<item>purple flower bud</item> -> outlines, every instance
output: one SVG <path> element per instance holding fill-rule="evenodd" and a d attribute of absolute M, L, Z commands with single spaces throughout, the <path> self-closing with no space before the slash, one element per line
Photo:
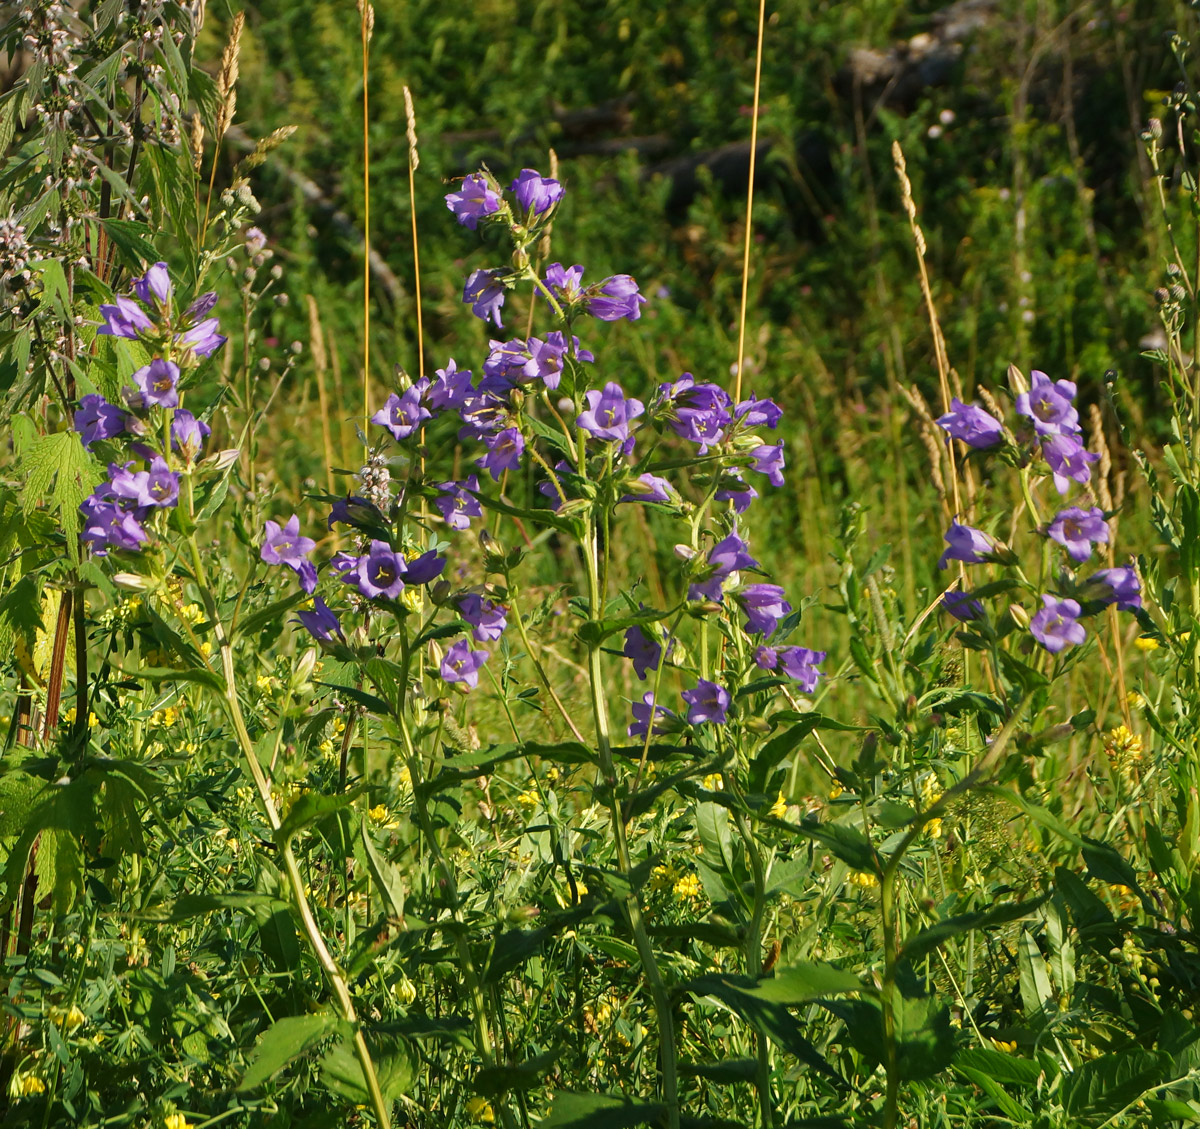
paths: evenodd
<path fill-rule="evenodd" d="M 820 652 L 801 647 L 787 647 L 778 652 L 784 673 L 798 683 L 805 694 L 815 692 L 819 678 L 825 675 L 817 668 L 826 657 L 826 652 Z"/>
<path fill-rule="evenodd" d="M 74 429 L 80 433 L 84 447 L 89 447 L 97 441 L 112 438 L 124 432 L 125 428 L 125 413 L 98 394 L 89 394 L 80 399 L 80 407 L 74 414 Z"/>
<path fill-rule="evenodd" d="M 441 677 L 448 683 L 462 683 L 472 690 L 478 686 L 479 670 L 489 657 L 487 652 L 481 650 L 471 651 L 467 640 L 463 639 L 458 641 L 449 648 L 440 666 Z"/>
<path fill-rule="evenodd" d="M 950 561 L 961 561 L 965 563 L 983 563 L 991 559 L 996 549 L 996 542 L 989 535 L 977 529 L 952 521 L 951 527 L 944 537 L 949 547 L 943 553 L 938 564 L 939 569 L 945 569 Z"/>
<path fill-rule="evenodd" d="M 1082 644 L 1086 637 L 1085 629 L 1076 621 L 1081 612 L 1080 606 L 1074 599 L 1059 599 L 1051 595 L 1042 595 L 1043 607 L 1033 615 L 1030 621 L 1030 631 L 1034 638 L 1051 653 L 1057 654 L 1070 645 Z"/>
<path fill-rule="evenodd" d="M 197 419 L 191 412 L 184 409 L 176 409 L 171 422 L 172 448 L 188 462 L 195 460 L 203 448 L 203 444 L 211 433 L 211 429 L 208 424 Z"/>
<path fill-rule="evenodd" d="M 327 527 L 331 530 L 336 522 L 356 527 L 366 525 L 374 519 L 379 520 L 383 517 L 376 506 L 363 497 L 349 495 L 334 502 L 328 518 Z"/>
<path fill-rule="evenodd" d="M 1048 433 L 1042 437 L 1042 453 L 1053 474 L 1055 486 L 1060 494 L 1066 494 L 1070 487 L 1070 481 L 1085 485 L 1090 479 L 1090 464 L 1099 460 L 1100 454 L 1088 452 L 1073 435 Z"/>
<path fill-rule="evenodd" d="M 153 323 L 139 304 L 130 298 L 118 296 L 112 305 L 101 305 L 99 310 L 104 322 L 97 330 L 98 335 L 109 335 L 130 339 L 138 338 L 139 334 L 153 328 Z"/>
<path fill-rule="evenodd" d="M 942 594 L 941 604 L 947 612 L 955 618 L 961 621 L 967 622 L 982 618 L 984 611 L 983 604 L 968 593 L 957 590 L 948 590 Z"/>
<path fill-rule="evenodd" d="M 339 619 L 320 596 L 313 596 L 313 610 L 298 610 L 298 620 L 316 640 L 325 643 L 331 642 L 331 635 L 336 635 L 341 642 L 345 641 Z"/>
<path fill-rule="evenodd" d="M 133 287 L 139 300 L 149 306 L 164 309 L 170 306 L 173 289 L 166 262 L 157 262 L 148 268 L 144 277 L 134 280 Z"/>
<path fill-rule="evenodd" d="M 178 366 L 171 362 L 156 357 L 150 364 L 134 372 L 132 379 L 141 393 L 143 407 L 157 406 L 167 408 L 177 407 L 179 402 L 177 388 L 180 372 Z"/>
<path fill-rule="evenodd" d="M 216 305 L 218 298 L 217 291 L 209 291 L 199 296 L 188 308 L 185 315 L 188 322 L 195 322 L 206 317 Z"/>
<path fill-rule="evenodd" d="M 1071 403 L 1076 394 L 1076 387 L 1073 382 L 1062 380 L 1053 383 L 1044 372 L 1033 370 L 1031 374 L 1032 382 L 1030 391 L 1017 395 L 1016 408 L 1019 413 L 1031 419 L 1039 436 L 1064 435 L 1078 431 L 1078 413 Z"/>
<path fill-rule="evenodd" d="M 666 479 L 647 472 L 640 475 L 628 484 L 630 492 L 623 495 L 618 501 L 622 502 L 644 502 L 670 503 L 675 493 L 674 489 Z"/>
<path fill-rule="evenodd" d="M 631 708 L 635 721 L 626 729 L 629 737 L 645 737 L 650 726 L 652 714 L 655 722 L 659 719 L 677 716 L 672 711 L 663 706 L 655 705 L 653 692 L 646 692 L 643 697 L 642 702 L 633 702 Z M 665 732 L 665 728 L 655 724 L 652 730 L 653 735 L 659 735 Z"/>
<path fill-rule="evenodd" d="M 497 482 L 505 470 L 516 470 L 519 466 L 521 456 L 525 448 L 525 441 L 519 430 L 509 427 L 492 436 L 485 436 L 483 440 L 488 449 L 488 453 L 476 461 L 479 467 L 488 471 Z"/>
<path fill-rule="evenodd" d="M 468 278 L 464 286 L 463 303 L 471 305 L 473 314 L 485 321 L 492 320 L 497 327 L 502 327 L 500 312 L 505 300 L 505 290 L 501 281 L 504 271 L 497 269 L 476 269 Z"/>
<path fill-rule="evenodd" d="M 1102 510 L 1095 506 L 1086 511 L 1078 507 L 1068 507 L 1057 514 L 1047 527 L 1047 535 L 1064 547 L 1074 562 L 1082 563 L 1091 556 L 1093 543 L 1107 544 L 1109 540 L 1109 529 Z"/>
<path fill-rule="evenodd" d="M 973 404 L 965 404 L 957 398 L 951 400 L 951 411 L 938 418 L 936 422 L 953 438 L 963 441 L 970 447 L 980 449 L 992 447 L 1003 439 L 1003 427 L 992 415 Z"/>
<path fill-rule="evenodd" d="M 736 469 L 731 469 L 725 472 L 724 481 L 727 483 L 716 492 L 715 497 L 716 501 L 732 501 L 735 513 L 743 514 L 758 496 L 758 492 L 751 486 L 745 483 L 740 471 Z"/>
<path fill-rule="evenodd" d="M 441 514 L 445 522 L 452 528 L 461 530 L 469 528 L 470 518 L 483 516 L 479 501 L 472 495 L 480 490 L 477 476 L 471 474 L 462 485 L 453 481 L 440 483 L 437 487 L 442 493 L 434 500 L 434 504 Z"/>
<path fill-rule="evenodd" d="M 753 654 L 753 661 L 755 665 L 764 670 L 775 670 L 779 662 L 779 656 L 777 650 L 765 644 L 757 646 Z"/>
<path fill-rule="evenodd" d="M 510 186 L 522 211 L 532 218 L 539 216 L 549 210 L 563 198 L 564 188 L 557 180 L 541 177 L 534 169 L 523 169 Z"/>
<path fill-rule="evenodd" d="M 728 691 L 718 684 L 701 678 L 695 689 L 682 691 L 682 697 L 689 707 L 686 717 L 687 722 L 692 725 L 698 725 L 709 722 L 716 724 L 725 724 L 731 699 Z"/>
<path fill-rule="evenodd" d="M 590 390 L 585 395 L 588 407 L 576 420 L 576 425 L 598 439 L 624 443 L 630 439 L 629 425 L 632 420 L 643 414 L 645 405 L 639 400 L 625 397 L 620 386 L 614 382 L 608 382 L 602 391 Z"/>
<path fill-rule="evenodd" d="M 587 312 L 600 320 L 612 322 L 623 318 L 633 321 L 640 318 L 640 305 L 645 303 L 646 299 L 638 292 L 637 284 L 632 277 L 623 274 L 610 277 L 595 287 L 589 288 L 587 304 Z"/>
<path fill-rule="evenodd" d="M 779 621 L 793 609 L 790 603 L 784 599 L 784 591 L 781 586 L 765 583 L 748 585 L 735 596 L 747 617 L 744 629 L 747 633 L 761 634 L 769 637 L 774 631 Z"/>
<path fill-rule="evenodd" d="M 405 577 L 406 584 L 413 586 L 425 585 L 437 578 L 443 572 L 447 562 L 445 557 L 438 554 L 435 549 L 430 549 L 408 562 Z"/>
<path fill-rule="evenodd" d="M 201 357 L 207 357 L 213 354 L 227 341 L 226 337 L 217 332 L 219 322 L 217 318 L 207 318 L 190 327 L 176 337 L 177 343 Z"/>
<path fill-rule="evenodd" d="M 371 417 L 371 421 L 387 429 L 397 441 L 407 438 L 419 429 L 424 420 L 431 418 L 431 413 L 420 401 L 426 386 L 418 383 L 409 387 L 402 395 L 390 394 L 383 408 Z"/>
<path fill-rule="evenodd" d="M 486 177 L 481 172 L 464 178 L 459 192 L 447 194 L 445 198 L 446 203 L 460 224 L 474 231 L 480 220 L 499 211 L 501 204 L 499 194 L 490 186 Z"/>
<path fill-rule="evenodd" d="M 458 606 L 463 619 L 472 627 L 472 636 L 477 642 L 493 641 L 500 638 L 507 626 L 506 607 L 476 594 L 472 593 L 459 598 Z"/>
<path fill-rule="evenodd" d="M 1119 610 L 1131 611 L 1142 608 L 1143 604 L 1140 594 L 1140 583 L 1135 569 L 1127 566 L 1098 570 L 1089 578 L 1087 589 L 1089 595 L 1095 594 L 1095 598 L 1102 600 L 1105 604 L 1116 603 Z"/>
<path fill-rule="evenodd" d="M 707 559 L 710 567 L 703 578 L 689 587 L 688 600 L 695 601 L 709 599 L 721 602 L 723 581 L 733 573 L 748 568 L 756 568 L 759 562 L 748 553 L 748 545 L 733 531 L 710 549 Z"/>

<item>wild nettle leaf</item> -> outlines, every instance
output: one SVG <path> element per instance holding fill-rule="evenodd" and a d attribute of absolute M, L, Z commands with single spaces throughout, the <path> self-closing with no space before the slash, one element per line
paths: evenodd
<path fill-rule="evenodd" d="M 380 1031 L 364 1031 L 380 1088 L 386 1100 L 395 1101 L 410 1088 L 416 1075 L 416 1060 L 410 1045 L 401 1037 Z M 370 1100 L 360 1064 L 354 1048 L 353 1035 L 342 1025 L 343 1031 L 341 1037 L 322 1057 L 320 1065 L 320 1077 L 325 1086 L 337 1095 L 357 1105 L 366 1105 Z"/>
<path fill-rule="evenodd" d="M 549 1115 L 538 1123 L 538 1129 L 632 1129 L 632 1127 L 658 1123 L 666 1115 L 666 1108 L 661 1104 L 636 1102 L 622 1096 L 592 1093 L 578 1093 L 559 1091 L 552 1095 Z"/>
<path fill-rule="evenodd" d="M 1032 1060 L 982 1047 L 972 1047 L 960 1051 L 955 1057 L 953 1064 L 955 1068 L 971 1075 L 982 1074 L 1002 1084 L 1025 1087 L 1034 1086 L 1043 1072 L 1039 1064 Z"/>
<path fill-rule="evenodd" d="M 82 891 L 84 871 L 82 850 L 78 837 L 64 830 L 53 828 L 46 828 L 38 841 L 34 868 L 37 881 L 37 899 L 50 898 L 52 914 L 67 914 Z"/>
<path fill-rule="evenodd" d="M 83 447 L 80 437 L 75 431 L 64 431 L 40 437 L 22 452 L 21 467 L 26 477 L 22 501 L 23 511 L 27 516 L 44 501 L 56 513 L 65 535 L 68 554 L 73 562 L 79 559 L 78 539 L 80 528 L 79 506 L 101 480 L 101 474 Z"/>
<path fill-rule="evenodd" d="M 1169 1068 L 1169 1058 L 1137 1045 L 1118 1052 L 1087 1061 L 1063 1078 L 1062 1097 L 1065 1112 L 1074 1117 L 1107 1117 L 1120 1112 L 1137 1100 L 1148 1090 L 1162 1083 Z"/>
<path fill-rule="evenodd" d="M 288 1017 L 275 1021 L 258 1042 L 242 1080 L 237 1089 L 240 1093 L 259 1088 L 291 1063 L 314 1047 L 337 1027 L 338 1019 L 328 1012 L 308 1015 Z"/>

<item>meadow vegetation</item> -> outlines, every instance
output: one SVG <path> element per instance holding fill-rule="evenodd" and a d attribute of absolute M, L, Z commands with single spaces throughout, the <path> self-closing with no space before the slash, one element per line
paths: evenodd
<path fill-rule="evenodd" d="M 1128 1128 L 1200 1123 L 1200 148 L 1192 8 L 1144 3 L 777 4 L 759 28 L 757 6 L 423 2 L 205 4 L 31 0 L 4 10 L 0 140 L 0 378 L 7 443 L 0 459 L 0 989 L 0 1108 L 5 1126 L 207 1126 L 882 1127 Z"/>

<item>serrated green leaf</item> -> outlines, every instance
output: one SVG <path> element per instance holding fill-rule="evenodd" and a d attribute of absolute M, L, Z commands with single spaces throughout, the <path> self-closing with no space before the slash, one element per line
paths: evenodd
<path fill-rule="evenodd" d="M 262 1037 L 256 1046 L 241 1082 L 236 1089 L 240 1092 L 245 1092 L 259 1088 L 287 1066 L 312 1048 L 337 1027 L 337 1018 L 327 1013 L 288 1017 L 275 1021 Z"/>

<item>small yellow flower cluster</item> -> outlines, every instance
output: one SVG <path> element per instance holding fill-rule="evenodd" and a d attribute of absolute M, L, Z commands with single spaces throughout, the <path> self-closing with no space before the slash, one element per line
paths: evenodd
<path fill-rule="evenodd" d="M 263 694 L 271 694 L 279 684 L 279 680 L 272 675 L 260 674 L 256 679 L 256 688 Z"/>
<path fill-rule="evenodd" d="M 829 792 L 828 797 L 830 801 L 836 800 L 843 794 L 844 790 L 839 783 L 834 783 Z"/>
<path fill-rule="evenodd" d="M 204 620 L 205 614 L 202 608 L 197 603 L 188 603 L 178 607 L 178 613 L 181 619 L 193 626 Z"/>
<path fill-rule="evenodd" d="M 67 725 L 74 725 L 77 715 L 77 708 L 71 707 L 63 714 L 63 722 Z M 95 728 L 98 724 L 98 720 L 97 715 L 93 712 L 89 711 L 88 718 L 88 728 Z"/>
<path fill-rule="evenodd" d="M 1151 652 L 1160 648 L 1159 640 L 1153 636 L 1143 635 L 1137 638 L 1134 642 L 1135 647 L 1144 652 Z"/>
<path fill-rule="evenodd" d="M 926 834 L 935 839 L 941 838 L 944 830 L 943 825 L 943 819 L 934 817 L 926 824 L 924 830 Z"/>
<path fill-rule="evenodd" d="M 485 1124 L 495 1124 L 495 1115 L 492 1105 L 485 1098 L 478 1096 L 472 1096 L 466 1103 L 466 1112 L 476 1123 Z"/>
<path fill-rule="evenodd" d="M 86 1023 L 86 1017 L 78 1006 L 73 1005 L 68 1009 L 53 1005 L 49 1010 L 49 1018 L 54 1025 L 68 1032 L 73 1032 Z"/>
<path fill-rule="evenodd" d="M 399 827 L 399 822 L 384 804 L 380 804 L 369 809 L 368 816 L 371 823 L 382 830 L 390 830 Z"/>
<path fill-rule="evenodd" d="M 695 873 L 688 872 L 675 881 L 672 887 L 672 893 L 677 900 L 691 900 L 699 898 L 701 891 L 701 882 Z"/>
<path fill-rule="evenodd" d="M 704 789 L 711 791 L 721 791 L 724 787 L 722 773 L 712 773 L 703 777 L 701 782 Z"/>
<path fill-rule="evenodd" d="M 1135 690 L 1130 690 L 1126 697 L 1126 703 L 1129 709 L 1133 711 L 1138 711 L 1144 709 L 1147 704 L 1147 700 L 1142 694 Z"/>
<path fill-rule="evenodd" d="M 877 877 L 874 873 L 862 871 L 855 871 L 848 875 L 847 882 L 853 885 L 863 888 L 873 888 L 878 885 L 878 881 Z"/>
<path fill-rule="evenodd" d="M 162 709 L 154 711 L 149 720 L 149 726 L 160 728 L 171 728 L 179 721 L 180 710 L 174 706 L 167 706 Z"/>
<path fill-rule="evenodd" d="M 557 782 L 560 777 L 560 773 L 558 767 L 551 766 L 546 771 L 546 779 L 548 783 L 553 784 Z"/>
<path fill-rule="evenodd" d="M 521 793 L 517 797 L 517 802 L 524 807 L 532 808 L 537 806 L 540 802 L 540 798 L 536 790 L 531 789 Z"/>
<path fill-rule="evenodd" d="M 41 1095 L 46 1092 L 46 1085 L 43 1079 L 37 1074 L 20 1074 L 13 1077 L 10 1087 L 10 1091 L 14 1097 L 29 1097 Z"/>
<path fill-rule="evenodd" d="M 178 1112 L 173 1112 L 165 1117 L 163 1123 L 164 1129 L 190 1129 L 190 1125 L 185 1116 Z"/>
<path fill-rule="evenodd" d="M 1143 758 L 1144 750 L 1144 743 L 1141 737 L 1122 724 L 1109 731 L 1105 736 L 1104 748 L 1115 772 L 1121 776 L 1127 784 L 1132 782 L 1135 773 Z"/>
<path fill-rule="evenodd" d="M 1014 1041 L 1005 1041 L 993 1038 L 989 1040 L 997 1051 L 1010 1054 L 1015 1053 L 1018 1044 Z"/>
<path fill-rule="evenodd" d="M 772 818 L 782 820 L 786 815 L 788 805 L 782 789 L 779 793 L 776 800 L 768 810 L 767 814 Z"/>

